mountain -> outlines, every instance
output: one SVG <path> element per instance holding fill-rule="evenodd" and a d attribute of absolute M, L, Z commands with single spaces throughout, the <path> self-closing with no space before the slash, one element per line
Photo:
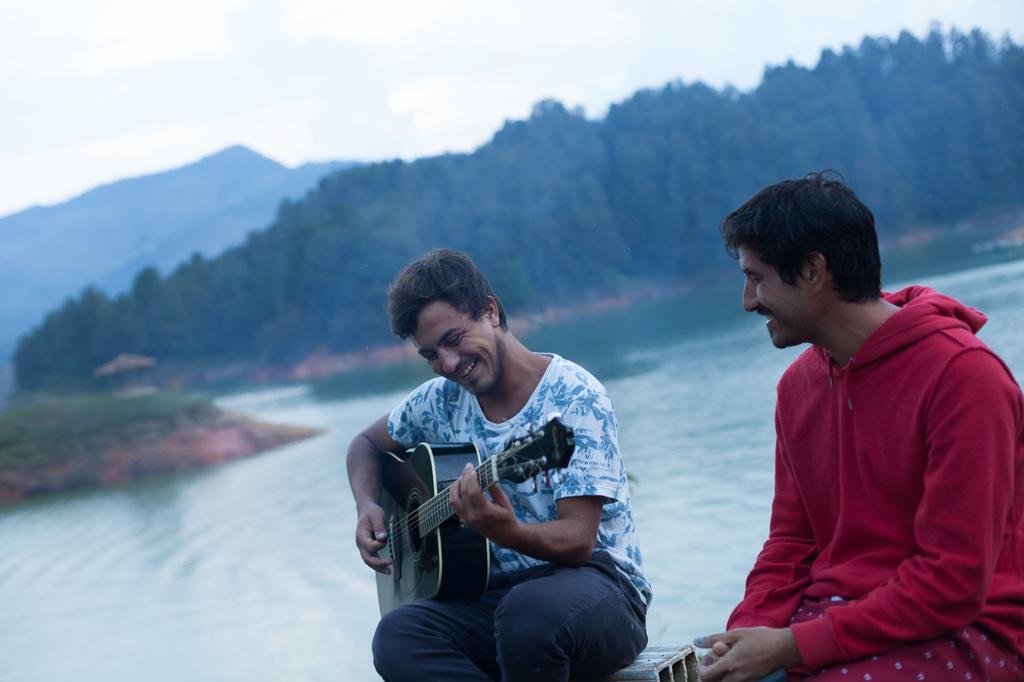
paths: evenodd
<path fill-rule="evenodd" d="M 283 203 L 273 224 L 212 259 L 194 257 L 167 276 L 149 268 L 136 277 L 129 292 L 114 298 L 92 289 L 54 311 L 20 343 L 15 355 L 16 381 L 21 389 L 89 385 L 91 369 L 124 351 L 157 357 L 161 373 L 179 379 L 183 370 L 293 364 L 322 352 L 359 353 L 392 340 L 384 310 L 387 285 L 402 265 L 433 246 L 447 246 L 471 252 L 513 314 L 526 308 L 577 303 L 635 288 L 704 281 L 735 269 L 723 251 L 718 225 L 723 216 L 764 185 L 823 169 L 838 170 L 875 214 L 880 238 L 891 241 L 918 236 L 923 227 L 946 226 L 982 215 L 1024 208 L 1024 49 L 1007 39 L 997 44 L 982 33 L 933 32 L 921 39 L 904 32 L 897 39 L 865 38 L 858 47 L 824 51 L 814 69 L 787 64 L 767 69 L 760 85 L 749 93 L 678 82 L 638 93 L 611 108 L 602 120 L 590 120 L 552 100 L 539 103 L 528 120 L 508 122 L 474 153 L 372 164 L 327 176 L 303 199 Z"/>
<path fill-rule="evenodd" d="M 0 294 L 0 359 L 9 356 L 16 339 L 42 318 L 44 312 L 91 284 L 113 294 L 126 290 L 137 273 L 149 265 L 164 273 L 196 252 L 210 257 L 243 240 L 248 232 L 270 225 L 282 200 L 300 198 L 326 174 L 353 165 L 345 162 L 313 163 L 291 169 L 241 146 L 233 146 L 180 168 L 103 185 L 58 205 L 30 208 L 0 219 L 0 270 L 7 278 Z"/>

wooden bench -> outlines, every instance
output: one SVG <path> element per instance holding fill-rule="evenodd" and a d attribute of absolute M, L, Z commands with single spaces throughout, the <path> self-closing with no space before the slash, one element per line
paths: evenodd
<path fill-rule="evenodd" d="M 658 682 L 695 682 L 699 681 L 698 668 L 698 659 L 692 645 L 682 646 L 648 646 L 632 664 L 601 680 L 601 682 L 648 680 Z"/>

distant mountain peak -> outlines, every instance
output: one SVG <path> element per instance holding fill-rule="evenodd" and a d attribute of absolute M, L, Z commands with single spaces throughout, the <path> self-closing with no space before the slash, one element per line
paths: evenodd
<path fill-rule="evenodd" d="M 17 335 L 25 332 L 49 309 L 89 283 L 114 294 L 125 290 L 142 267 L 154 267 L 165 273 L 197 252 L 209 258 L 243 241 L 248 233 L 271 224 L 281 200 L 301 198 L 326 174 L 351 165 L 340 162 L 309 163 L 293 170 L 242 145 L 232 145 L 179 167 L 104 183 L 56 205 L 28 208 L 0 219 L 0 272 L 4 272 L 10 295 L 0 297 L 0 366 L 4 363 Z"/>
<path fill-rule="evenodd" d="M 197 161 L 188 164 L 188 166 L 212 166 L 216 165 L 253 167 L 258 166 L 265 166 L 269 168 L 285 168 L 282 164 L 243 145 L 237 144 L 225 148 L 201 158 Z"/>

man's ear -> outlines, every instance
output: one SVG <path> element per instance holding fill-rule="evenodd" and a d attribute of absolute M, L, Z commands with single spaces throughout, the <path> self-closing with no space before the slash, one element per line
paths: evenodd
<path fill-rule="evenodd" d="M 492 296 L 488 296 L 487 299 L 488 303 L 484 311 L 484 316 L 491 325 L 493 327 L 498 327 L 500 324 L 500 316 L 498 310 L 497 300 Z"/>
<path fill-rule="evenodd" d="M 804 258 L 800 272 L 801 278 L 807 285 L 819 291 L 823 286 L 831 286 L 831 274 L 828 269 L 828 265 L 826 257 L 822 253 L 814 251 L 810 253 Z"/>

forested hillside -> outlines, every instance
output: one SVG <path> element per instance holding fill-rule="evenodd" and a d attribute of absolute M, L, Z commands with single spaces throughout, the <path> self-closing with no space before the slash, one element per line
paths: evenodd
<path fill-rule="evenodd" d="M 291 362 L 320 347 L 335 351 L 358 349 L 390 339 L 384 312 L 385 287 L 404 263 L 432 246 L 450 246 L 471 252 L 513 310 L 555 300 L 576 301 L 642 283 L 675 282 L 733 266 L 723 254 L 717 227 L 723 215 L 763 185 L 823 168 L 838 169 L 875 212 L 883 238 L 925 225 L 940 225 L 1024 203 L 1024 51 L 1012 42 L 995 43 L 984 34 L 932 33 L 921 40 L 905 32 L 897 40 L 865 39 L 858 48 L 824 52 L 813 70 L 789 64 L 767 69 L 761 86 L 748 93 L 678 83 L 639 93 L 610 109 L 604 120 L 589 120 L 551 100 L 538 104 L 529 120 L 510 122 L 474 153 L 371 165 L 331 175 L 304 200 L 284 204 L 274 224 L 216 259 L 194 258 L 165 278 L 150 268 L 137 276 L 129 294 L 112 299 L 91 288 L 53 313 L 18 345 L 16 379 L 23 390 L 88 382 L 91 370 L 121 351 L 155 355 L 162 363 Z"/>
<path fill-rule="evenodd" d="M 114 295 L 127 290 L 140 270 L 149 265 L 166 274 L 194 252 L 213 257 L 244 239 L 247 232 L 269 226 L 282 199 L 302 197 L 324 174 L 353 165 L 341 162 L 307 164 L 291 169 L 241 146 L 227 148 L 184 167 L 102 185 L 58 205 L 31 208 L 0 219 L 0 270 L 5 276 L 5 288 L 0 293 L 0 362 L 6 362 L 19 337 L 39 322 L 46 312 L 90 283 Z"/>

